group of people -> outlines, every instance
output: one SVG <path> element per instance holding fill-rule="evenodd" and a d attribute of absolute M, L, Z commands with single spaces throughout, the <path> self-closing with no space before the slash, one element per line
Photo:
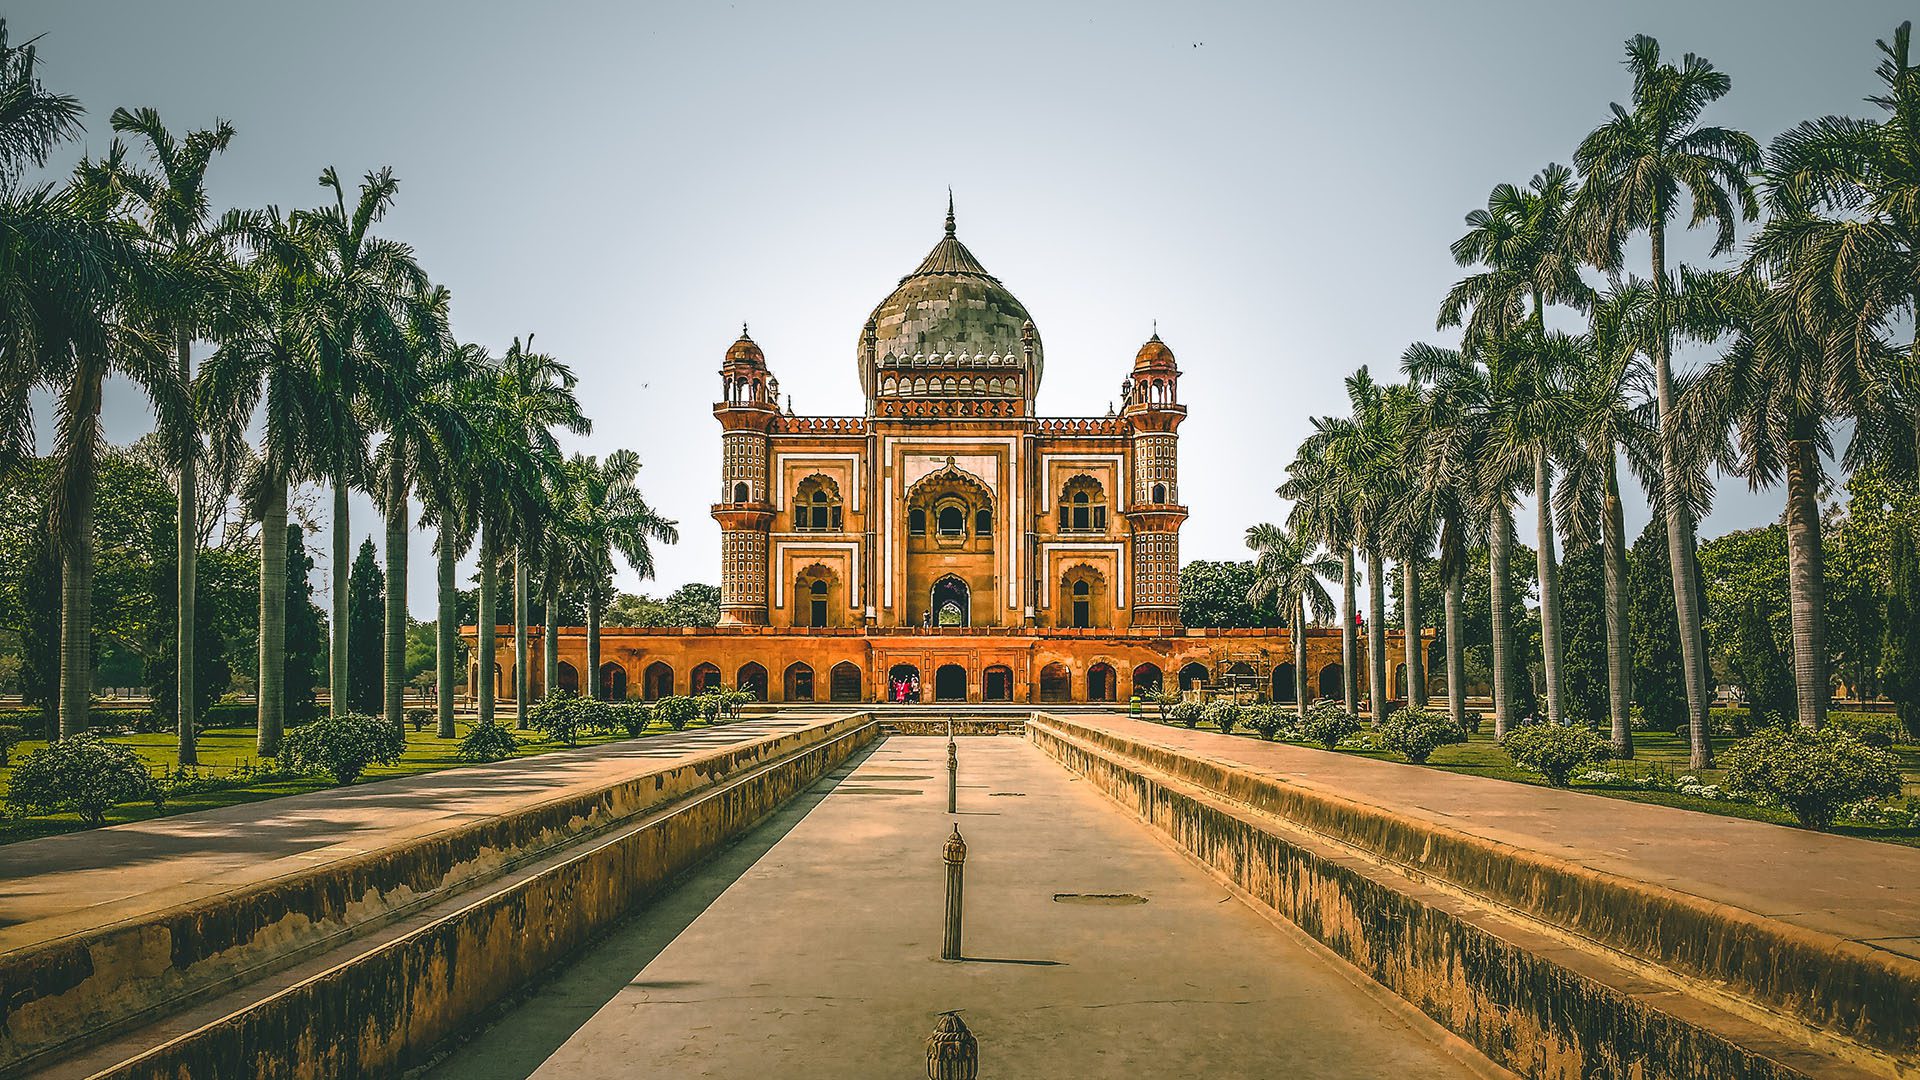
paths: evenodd
<path fill-rule="evenodd" d="M 896 703 L 916 703 L 921 701 L 921 683 L 917 672 L 905 677 L 890 680 L 889 701 Z"/>

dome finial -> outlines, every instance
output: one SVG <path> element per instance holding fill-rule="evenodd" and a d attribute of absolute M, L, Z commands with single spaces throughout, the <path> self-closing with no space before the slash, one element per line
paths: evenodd
<path fill-rule="evenodd" d="M 741 337 L 745 339 L 749 338 L 748 325 L 747 321 L 743 319 Z"/>
<path fill-rule="evenodd" d="M 953 190 L 949 185 L 949 200 L 945 223 L 945 235 L 950 238 L 956 236 Z"/>

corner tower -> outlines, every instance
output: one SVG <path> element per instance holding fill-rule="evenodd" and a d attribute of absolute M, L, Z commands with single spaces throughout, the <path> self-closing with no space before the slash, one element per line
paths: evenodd
<path fill-rule="evenodd" d="M 768 621 L 767 599 L 769 532 L 773 518 L 768 472 L 770 431 L 778 414 L 778 384 L 768 371 L 762 349 L 751 339 L 744 324 L 741 335 L 727 350 L 721 371 L 723 394 L 712 410 L 723 428 L 722 479 L 721 499 L 710 510 L 722 529 L 722 556 L 720 625 L 765 625 Z"/>
<path fill-rule="evenodd" d="M 1138 351 L 1133 370 L 1123 387 L 1126 405 L 1122 413 L 1131 438 L 1132 490 L 1126 514 L 1132 540 L 1134 609 L 1131 624 L 1138 627 L 1179 627 L 1179 530 L 1188 512 L 1179 499 L 1177 428 L 1187 413 L 1177 397 L 1178 370 L 1173 352 L 1155 333 Z"/>

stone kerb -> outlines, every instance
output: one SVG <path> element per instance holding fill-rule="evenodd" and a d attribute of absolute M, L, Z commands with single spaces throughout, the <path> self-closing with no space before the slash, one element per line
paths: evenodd
<path fill-rule="evenodd" d="M 1404 879 L 1430 883 L 1532 920 L 1570 941 L 1589 943 L 1640 963 L 1642 974 L 1676 971 L 1692 992 L 1750 1020 L 1812 1039 L 1831 1053 L 1882 1075 L 1912 1075 L 1920 1058 L 1920 962 L 1824 933 L 1783 923 L 1743 909 L 1556 858 L 1151 742 L 1123 736 L 1042 712 L 1027 724 L 1029 738 L 1074 770 L 1105 777 L 1102 788 L 1165 830 L 1177 821 L 1190 832 L 1181 844 L 1196 853 L 1224 842 L 1187 820 L 1162 804 L 1181 801 L 1173 788 L 1183 785 L 1254 812 L 1250 821 L 1274 820 L 1391 868 Z M 1313 934 L 1314 901 L 1274 907 Z M 1232 877 L 1258 872 L 1240 864 L 1252 854 L 1243 850 L 1218 869 Z M 1374 976 L 1379 957 L 1347 956 Z M 1335 936 L 1351 933 L 1353 926 L 1335 926 Z M 1322 938 L 1345 955 L 1351 950 Z"/>
<path fill-rule="evenodd" d="M 333 861 L 0 954 L 0 1077 L 8 1077 L 248 982 L 383 925 L 770 760 L 822 743 L 866 722 L 859 713 L 680 758 L 633 777 L 396 841 L 376 850 L 341 855 Z"/>

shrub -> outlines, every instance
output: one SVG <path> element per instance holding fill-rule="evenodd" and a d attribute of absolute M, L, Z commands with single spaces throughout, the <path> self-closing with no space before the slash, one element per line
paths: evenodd
<path fill-rule="evenodd" d="M 282 766 L 297 772 L 331 774 L 339 785 L 352 784 L 370 763 L 391 764 L 399 760 L 405 749 L 405 735 L 382 718 L 358 713 L 348 713 L 338 717 L 324 717 L 293 729 L 285 735 L 279 759 Z"/>
<path fill-rule="evenodd" d="M 1172 719 L 1171 710 L 1183 700 L 1177 691 L 1166 690 L 1152 696 L 1151 700 L 1155 706 L 1161 723 L 1169 723 Z"/>
<path fill-rule="evenodd" d="M 614 722 L 618 724 L 630 738 L 642 735 L 652 718 L 652 710 L 647 704 L 640 702 L 623 702 L 610 706 L 609 710 Z"/>
<path fill-rule="evenodd" d="M 423 732 L 429 723 L 433 721 L 436 717 L 434 710 L 424 709 L 413 709 L 406 712 L 406 720 L 415 732 Z"/>
<path fill-rule="evenodd" d="M 539 732 L 548 738 L 570 747 L 577 745 L 586 702 L 570 692 L 562 690 L 555 692 L 529 708 L 525 727 Z"/>
<path fill-rule="evenodd" d="M 1890 750 L 1873 747 L 1849 732 L 1832 726 L 1815 731 L 1797 728 L 1763 730 L 1735 744 L 1721 759 L 1730 789 L 1789 809 L 1805 828 L 1830 829 L 1839 806 L 1865 799 L 1899 795 L 1902 780 L 1897 756 Z"/>
<path fill-rule="evenodd" d="M 1868 746 L 1878 749 L 1888 749 L 1907 738 L 1904 728 L 1893 716 L 1884 714 L 1853 712 L 1834 712 L 1829 715 L 1829 724 L 1837 729 L 1848 732 Z"/>
<path fill-rule="evenodd" d="M 1531 724 L 1510 729 L 1501 744 L 1516 765 L 1543 775 L 1550 785 L 1565 787 L 1574 768 L 1610 760 L 1611 745 L 1596 733 L 1584 727 L 1546 724 Z"/>
<path fill-rule="evenodd" d="M 717 723 L 725 708 L 727 691 L 720 689 L 714 689 L 697 696 L 693 700 L 698 715 L 709 725 Z"/>
<path fill-rule="evenodd" d="M 1180 701 L 1168 707 L 1169 720 L 1181 723 L 1190 728 L 1197 728 L 1204 715 L 1204 709 L 1197 703 L 1184 701 Z"/>
<path fill-rule="evenodd" d="M 9 762 L 9 754 L 12 748 L 26 738 L 26 730 L 19 725 L 9 724 L 0 724 L 0 766 L 7 766 Z"/>
<path fill-rule="evenodd" d="M 1241 706 L 1233 701 L 1221 699 L 1210 702 L 1203 709 L 1204 719 L 1216 726 L 1222 734 L 1230 734 L 1241 718 Z"/>
<path fill-rule="evenodd" d="M 1411 763 L 1424 764 L 1433 750 L 1443 745 L 1466 742 L 1466 733 L 1448 716 L 1419 707 L 1407 707 L 1396 711 L 1376 728 L 1376 739 L 1382 748 L 1404 755 Z"/>
<path fill-rule="evenodd" d="M 490 762 L 504 759 L 516 753 L 519 747 L 518 739 L 511 731 L 497 723 L 487 723 L 475 727 L 463 738 L 456 754 L 461 760 L 469 762 Z"/>
<path fill-rule="evenodd" d="M 1322 701 L 1310 707 L 1302 725 L 1303 735 L 1330 750 L 1335 749 L 1340 743 L 1360 730 L 1360 723 L 1357 717 L 1346 710 L 1343 703 L 1334 701 Z"/>
<path fill-rule="evenodd" d="M 1463 709 L 1461 725 L 1466 733 L 1476 735 L 1481 732 L 1484 721 L 1484 714 L 1476 710 L 1469 710 Z"/>
<path fill-rule="evenodd" d="M 683 731 L 700 711 L 699 705 L 690 697 L 677 695 L 663 698 L 654 705 L 654 715 L 675 731 Z"/>
<path fill-rule="evenodd" d="M 618 710 L 625 705 L 590 698 L 579 698 L 575 704 L 580 726 L 597 735 L 610 735 L 619 733 L 625 729 Z"/>
<path fill-rule="evenodd" d="M 1256 705 L 1245 708 L 1247 726 L 1263 740 L 1272 741 L 1284 724 L 1284 714 L 1280 707 L 1272 705 Z"/>
<path fill-rule="evenodd" d="M 29 755 L 13 772 L 6 797 L 7 806 L 16 814 L 57 812 L 70 809 L 91 826 L 102 825 L 106 811 L 117 804 L 138 799 L 152 799 L 161 796 L 157 784 L 131 749 L 105 741 L 89 732 L 57 740 Z"/>

